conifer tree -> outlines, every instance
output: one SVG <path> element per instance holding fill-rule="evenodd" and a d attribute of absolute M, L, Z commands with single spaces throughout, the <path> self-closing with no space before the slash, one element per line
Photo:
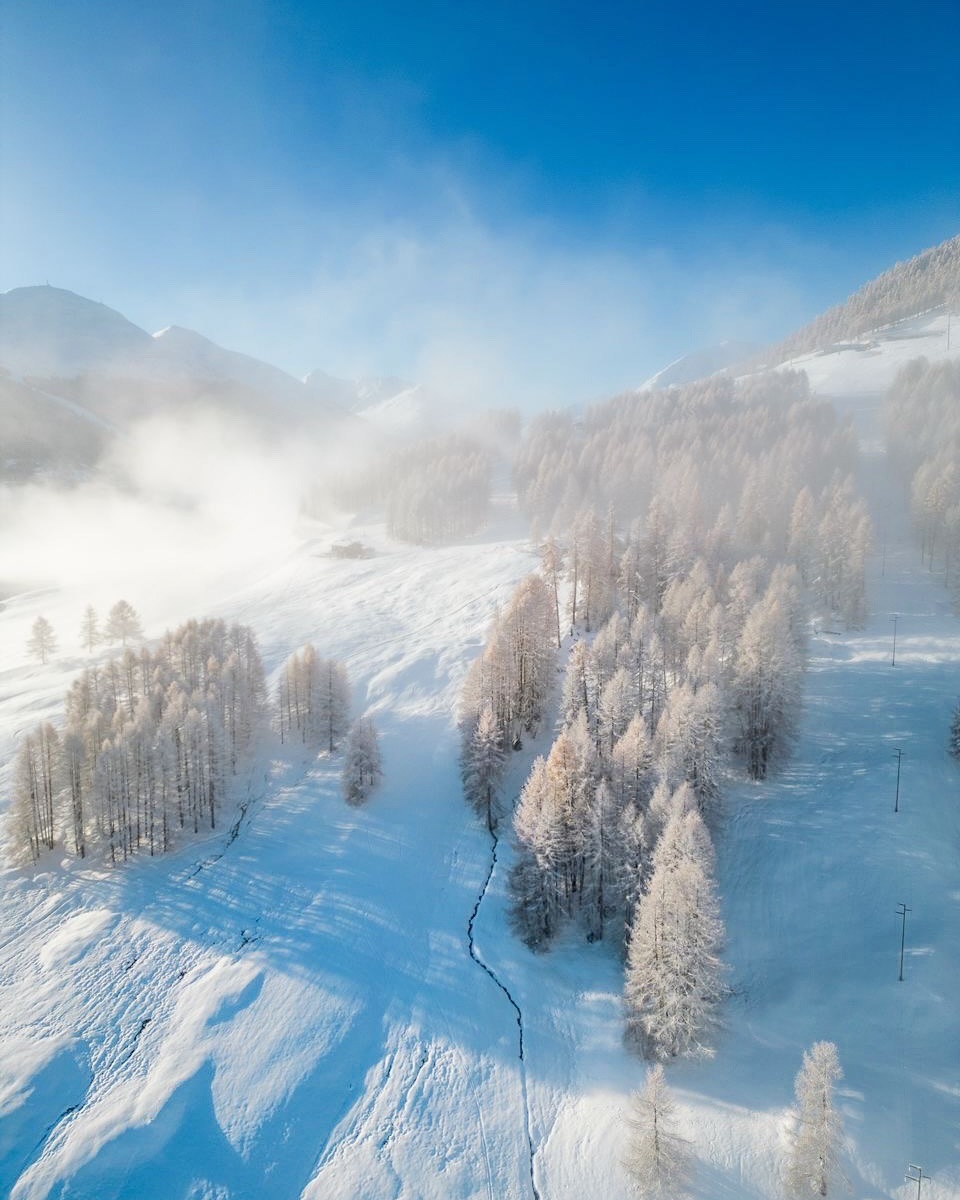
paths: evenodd
<path fill-rule="evenodd" d="M 640 1200 L 684 1200 L 692 1175 L 692 1158 L 689 1147 L 674 1131 L 674 1104 L 666 1083 L 663 1065 L 657 1064 L 649 1069 L 643 1088 L 632 1096 L 629 1118 L 630 1134 L 624 1165 L 634 1193 Z"/>
<path fill-rule="evenodd" d="M 113 642 L 120 641 L 122 645 L 126 646 L 127 641 L 142 637 L 143 633 L 138 613 L 128 601 L 121 599 L 115 603 L 109 611 L 103 634 L 106 641 Z"/>
<path fill-rule="evenodd" d="M 461 775 L 465 798 L 478 814 L 484 815 L 490 834 L 494 832 L 497 824 L 496 797 L 504 765 L 504 753 L 500 734 L 491 706 L 486 703 L 472 731 L 466 731 L 461 752 Z"/>
<path fill-rule="evenodd" d="M 42 724 L 24 737 L 18 749 L 14 766 L 14 790 L 11 808 L 11 819 L 17 855 L 24 859 L 28 858 L 35 862 L 55 845 L 57 808 L 62 779 L 60 739 L 54 727 L 48 722 Z"/>
<path fill-rule="evenodd" d="M 717 1017 L 715 1011 L 724 990 L 722 980 L 723 968 L 717 954 L 724 934 L 713 876 L 713 849 L 690 786 L 678 790 L 671 802 L 671 815 L 654 851 L 652 873 L 637 904 L 629 940 L 624 994 L 629 1029 L 649 1058 L 711 1054 L 706 1041 Z"/>
<path fill-rule="evenodd" d="M 953 713 L 950 726 L 949 745 L 950 753 L 955 757 L 960 759 L 960 700 L 958 700 Z"/>
<path fill-rule="evenodd" d="M 31 656 L 38 659 L 42 665 L 46 664 L 49 658 L 56 652 L 57 643 L 54 631 L 50 622 L 42 615 L 37 617 L 31 628 L 31 634 L 27 644 L 27 649 Z"/>
<path fill-rule="evenodd" d="M 803 1055 L 803 1064 L 795 1082 L 798 1124 L 787 1166 L 787 1184 L 791 1194 L 798 1197 L 811 1195 L 828 1196 L 845 1182 L 839 1164 L 843 1133 L 841 1119 L 834 1107 L 833 1096 L 835 1084 L 844 1076 L 839 1063 L 836 1045 L 830 1042 L 817 1042 Z"/>
<path fill-rule="evenodd" d="M 81 624 L 80 634 L 82 647 L 89 653 L 98 645 L 101 640 L 97 613 L 91 604 L 85 608 Z"/>
<path fill-rule="evenodd" d="M 342 775 L 342 786 L 344 797 L 349 805 L 358 806 L 364 802 L 382 779 L 382 763 L 377 732 L 372 720 L 368 718 L 358 718 L 351 727 L 347 736 Z"/>

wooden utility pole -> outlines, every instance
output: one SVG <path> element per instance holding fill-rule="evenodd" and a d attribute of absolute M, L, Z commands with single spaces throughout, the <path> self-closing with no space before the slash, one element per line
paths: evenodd
<path fill-rule="evenodd" d="M 898 907 L 897 913 L 902 919 L 902 926 L 900 956 L 900 960 L 899 981 L 903 981 L 903 968 L 905 941 L 905 921 L 907 913 L 911 911 L 902 901 Z"/>
<path fill-rule="evenodd" d="M 898 748 L 894 752 L 897 758 L 897 774 L 896 781 L 895 804 L 894 812 L 898 814 L 899 808 L 899 802 L 900 780 L 901 772 L 902 750 Z"/>

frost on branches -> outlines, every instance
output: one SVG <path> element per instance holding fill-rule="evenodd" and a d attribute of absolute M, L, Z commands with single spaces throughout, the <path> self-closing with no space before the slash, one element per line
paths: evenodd
<path fill-rule="evenodd" d="M 483 708 L 473 728 L 465 729 L 461 750 L 461 776 L 465 798 L 478 815 L 483 815 L 491 835 L 495 830 L 499 816 L 496 806 L 497 795 L 505 760 L 501 732 L 498 728 L 491 706 L 487 703 Z"/>
<path fill-rule="evenodd" d="M 678 1055 L 710 1055 L 707 1040 L 716 1023 L 716 1009 L 724 993 L 723 968 L 718 953 L 724 934 L 713 876 L 713 848 L 689 785 L 684 785 L 670 800 L 670 816 L 654 852 L 651 875 L 637 904 L 629 941 L 624 992 L 628 1029 L 649 1058 L 667 1058 Z"/>
<path fill-rule="evenodd" d="M 45 665 L 50 657 L 56 652 L 57 646 L 56 637 L 52 625 L 44 616 L 38 616 L 34 622 L 31 631 L 31 635 L 27 643 L 27 649 L 31 656 L 39 660 L 41 665 Z"/>
<path fill-rule="evenodd" d="M 66 695 L 63 736 L 48 724 L 25 736 L 18 751 L 11 816 L 18 854 L 35 860 L 60 840 L 80 858 L 96 847 L 114 862 L 144 849 L 154 855 L 170 848 L 179 832 L 215 828 L 230 776 L 237 773 L 266 717 L 263 665 L 251 630 L 217 620 L 191 621 L 164 637 L 156 650 L 127 651 L 100 667 L 83 670 Z"/>
<path fill-rule="evenodd" d="M 839 1187 L 846 1188 L 846 1182 L 839 1165 L 843 1134 L 841 1118 L 834 1108 L 833 1098 L 834 1086 L 843 1076 L 838 1057 L 836 1045 L 830 1042 L 817 1042 L 803 1055 L 803 1064 L 795 1082 L 798 1124 L 787 1166 L 787 1186 L 792 1197 L 835 1195 Z"/>
<path fill-rule="evenodd" d="M 624 1164 L 634 1195 L 641 1200 L 685 1200 L 692 1175 L 692 1156 L 688 1144 L 675 1133 L 673 1128 L 674 1106 L 666 1081 L 662 1065 L 658 1064 L 649 1069 L 643 1089 L 633 1095 L 628 1120 L 631 1130 Z"/>
<path fill-rule="evenodd" d="M 349 727 L 350 687 L 345 667 L 338 661 L 319 656 L 313 645 L 309 643 L 288 659 L 282 670 L 277 695 L 277 719 L 281 741 L 297 740 L 310 747 L 323 748 L 332 754 Z"/>
<path fill-rule="evenodd" d="M 363 804 L 382 779 L 382 764 L 377 731 L 370 718 L 359 718 L 351 727 L 347 736 L 342 774 L 342 792 L 347 803 L 356 806 Z"/>

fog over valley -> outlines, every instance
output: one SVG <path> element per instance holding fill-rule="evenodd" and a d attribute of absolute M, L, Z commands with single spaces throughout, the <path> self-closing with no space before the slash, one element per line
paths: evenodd
<path fill-rule="evenodd" d="M 909 13 L 747 5 L 735 21 L 715 7 L 460 6 L 449 11 L 313 2 L 140 6 L 109 0 L 97 7 L 18 5 L 0 28 L 0 1153 L 0 1194 L 15 1200 L 781 1200 L 960 1200 L 960 882 L 960 248 L 955 127 L 960 12 L 934 0 Z"/>

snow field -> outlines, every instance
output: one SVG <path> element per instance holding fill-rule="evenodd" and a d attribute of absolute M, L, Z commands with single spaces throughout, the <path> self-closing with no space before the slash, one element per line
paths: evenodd
<path fill-rule="evenodd" d="M 209 613 L 243 621 L 256 629 L 271 676 L 304 640 L 349 665 L 356 704 L 380 729 L 386 779 L 363 810 L 348 809 L 339 797 L 339 758 L 307 760 L 296 747 L 267 747 L 238 797 L 248 806 L 235 840 L 225 831 L 121 870 L 51 858 L 38 873 L 0 872 L 0 1188 L 20 1200 L 51 1196 L 78 1200 L 277 1197 L 529 1200 L 630 1194 L 622 1168 L 626 1107 L 646 1068 L 622 1045 L 621 966 L 610 948 L 568 931 L 546 955 L 532 955 L 507 929 L 509 837 L 502 825 L 497 864 L 474 920 L 475 951 L 515 1000 L 523 1015 L 524 1063 L 511 1001 L 469 955 L 466 926 L 490 867 L 489 836 L 461 802 L 454 714 L 462 677 L 482 644 L 491 613 L 535 562 L 526 544 L 501 530 L 462 546 L 436 550 L 392 547 L 375 533 L 376 558 L 332 561 L 319 537 L 276 555 L 241 584 L 237 573 L 165 601 L 172 622 Z M 902 1179 L 909 1161 L 924 1165 L 923 1200 L 960 1199 L 960 1040 L 957 1036 L 960 776 L 944 745 L 957 689 L 960 626 L 896 526 L 886 481 L 886 567 L 874 556 L 866 630 L 812 635 L 803 724 L 787 769 L 759 785 L 730 780 L 716 842 L 731 990 L 713 1060 L 668 1065 L 682 1133 L 697 1154 L 695 1200 L 771 1200 L 781 1194 L 796 1071 L 812 1041 L 835 1040 L 845 1074 L 838 1097 L 848 1136 L 847 1171 L 856 1200 L 907 1200 L 916 1190 Z M 27 664 L 20 648 L 36 613 L 80 613 L 89 596 L 69 590 L 11 598 L 1 613 L 0 796 L 9 795 L 9 755 L 16 731 L 56 712 L 79 660 L 61 659 L 46 670 Z M 512 760 L 504 794 L 516 797 L 533 756 L 549 747 L 548 728 Z M 869 418 L 863 376 L 849 377 L 843 403 Z M 898 982 L 899 901 L 909 905 L 904 983 Z M 904 751 L 900 812 L 893 815 L 896 747 Z M 889 666 L 893 612 L 900 613 L 896 668 Z"/>
<path fill-rule="evenodd" d="M 452 551 L 389 550 L 379 559 L 350 563 L 319 557 L 311 548 L 218 610 L 255 625 L 274 674 L 287 653 L 307 637 L 349 663 L 358 709 L 369 708 L 382 734 L 387 779 L 366 810 L 350 810 L 339 797 L 339 759 L 307 763 L 274 747 L 251 780 L 252 806 L 235 842 L 214 836 L 160 860 L 138 860 L 121 872 L 73 863 L 31 875 L 5 870 L 2 884 L 9 929 L 18 930 L 1 952 L 4 1046 L 62 1037 L 66 1048 L 48 1068 L 35 1056 L 3 1056 L 12 1077 L 3 1092 L 37 1137 L 17 1140 L 0 1167 L 0 1180 L 18 1196 L 299 1195 L 316 1171 L 313 1195 L 497 1195 L 502 1181 L 528 1172 L 527 1151 L 515 1128 L 517 1075 L 512 1031 L 493 1013 L 466 950 L 465 924 L 487 866 L 485 837 L 459 803 L 453 712 L 463 673 L 494 609 L 532 564 L 525 544 L 478 543 Z M 22 701 L 7 703 L 3 730 L 8 738 L 21 719 Z M 52 1104 L 40 1083 L 43 1070 L 57 1071 Z M 366 1102 L 364 1078 L 382 1093 L 375 1109 Z M 52 712 L 55 691 L 32 666 L 18 672 L 49 687 Z M 487 1148 L 474 1134 L 478 1123 L 491 1132 Z"/>

